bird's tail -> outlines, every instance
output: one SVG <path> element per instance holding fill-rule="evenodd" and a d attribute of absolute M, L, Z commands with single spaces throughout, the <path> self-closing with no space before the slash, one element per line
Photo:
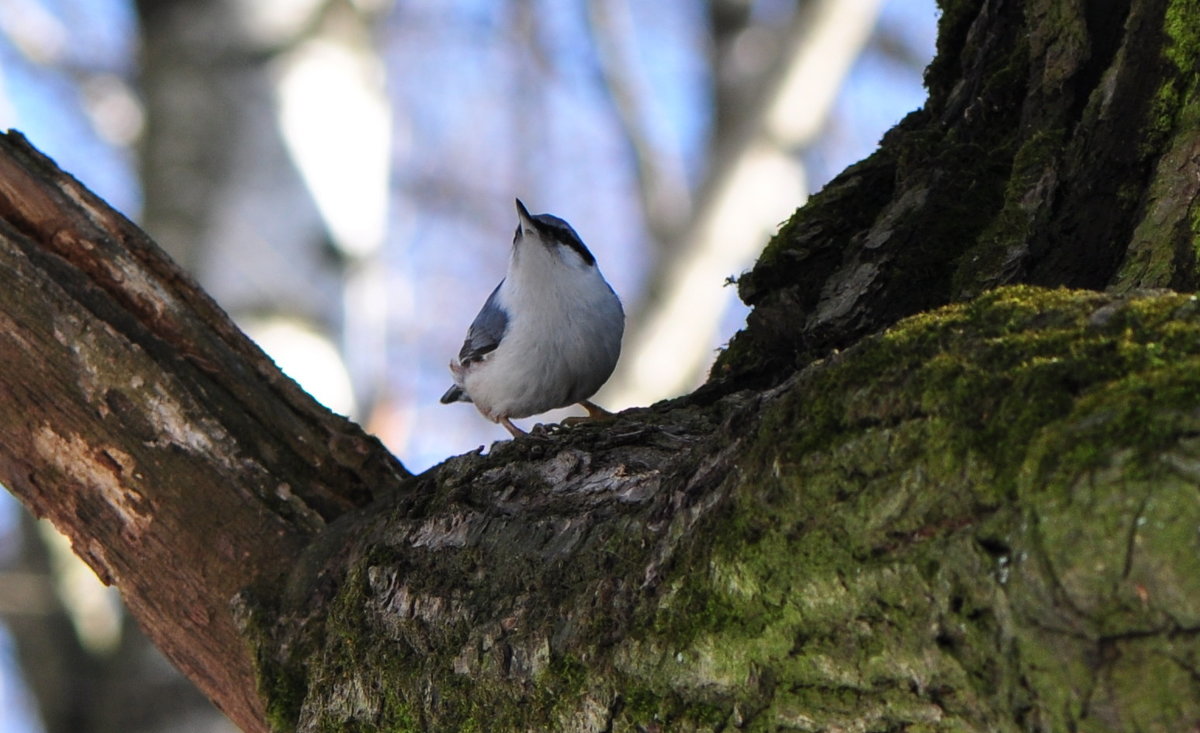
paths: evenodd
<path fill-rule="evenodd" d="M 454 385 L 447 390 L 440 399 L 440 403 L 447 404 L 459 401 L 466 402 L 471 402 L 470 398 L 460 386 Z"/>

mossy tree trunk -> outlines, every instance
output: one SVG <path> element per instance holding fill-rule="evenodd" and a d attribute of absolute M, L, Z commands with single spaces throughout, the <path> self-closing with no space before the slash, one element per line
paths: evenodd
<path fill-rule="evenodd" d="M 0 478 L 37 512 L 49 514 L 104 577 L 117 584 L 158 643 L 247 730 L 778 730 L 1182 730 L 1200 721 L 1200 309 L 1194 296 L 1144 287 L 1194 289 L 1200 221 L 1200 116 L 1197 2 L 946 2 L 928 104 L 886 135 L 877 154 L 848 170 L 786 224 L 739 288 L 755 310 L 705 388 L 688 397 L 454 460 L 411 478 L 378 445 L 304 400 L 138 232 L 10 136 L 0 154 L 0 265 L 10 286 L 0 296 Z"/>
<path fill-rule="evenodd" d="M 1196 91 L 1200 49 L 1200 2 L 1157 0 L 1059 2 L 1055 0 L 945 2 L 939 28 L 938 55 L 926 72 L 928 102 L 885 135 L 878 152 L 844 172 L 786 224 L 739 287 L 742 298 L 755 307 L 748 327 L 725 356 L 723 369 L 784 374 L 833 348 L 845 347 L 907 315 L 968 298 L 1000 284 L 1018 283 L 1127 291 L 1140 287 L 1197 288 L 1196 246 L 1200 230 L 1200 178 L 1196 174 L 1200 143 L 1200 103 Z"/>

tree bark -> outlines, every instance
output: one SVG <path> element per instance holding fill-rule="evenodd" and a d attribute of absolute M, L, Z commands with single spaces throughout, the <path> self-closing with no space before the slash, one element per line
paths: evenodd
<path fill-rule="evenodd" d="M 997 0 L 980 3 L 943 2 L 937 56 L 926 73 L 929 101 L 887 134 L 875 154 L 845 171 L 781 229 L 751 272 L 739 281 L 740 294 L 754 309 L 749 326 L 733 343 L 715 373 L 785 377 L 794 367 L 919 311 L 970 298 L 989 288 L 1014 282 L 1127 291 L 1139 287 L 1197 288 L 1196 154 L 1200 146 L 1200 104 L 1195 97 L 1200 48 L 1190 2 L 1131 0 L 1113 3 Z"/>
<path fill-rule="evenodd" d="M 1196 3 L 1153 0 L 1100 4 L 944 2 L 939 57 L 929 70 L 930 103 L 888 134 L 876 155 L 851 168 L 786 224 L 739 288 L 756 309 L 706 387 L 689 397 L 455 458 L 412 478 L 374 441 L 316 407 L 282 376 L 133 228 L 11 136 L 0 146 L 0 262 L 12 286 L 0 295 L 0 477 L 35 511 L 51 516 L 104 578 L 117 584 L 158 643 L 246 730 L 1069 730 L 1185 730 L 1200 720 L 1200 501 L 1200 307 L 1193 296 L 1142 287 L 1194 287 L 1200 181 Z M 1064 285 L 1113 291 L 1041 289 L 1032 285 Z"/>
<path fill-rule="evenodd" d="M 119 585 L 128 606 L 157 645 L 245 730 L 265 730 L 262 702 L 255 690 L 252 659 L 232 616 L 229 600 L 245 586 L 281 578 L 294 554 L 331 519 L 370 500 L 371 492 L 407 473 L 377 443 L 347 421 L 327 412 L 284 377 L 141 232 L 11 133 L 0 144 L 0 262 L 6 285 L 0 292 L 0 443 L 0 480 L 39 516 L 49 516 L 103 581 Z"/>

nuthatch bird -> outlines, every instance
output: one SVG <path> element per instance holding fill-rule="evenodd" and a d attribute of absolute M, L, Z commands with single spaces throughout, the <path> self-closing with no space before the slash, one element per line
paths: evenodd
<path fill-rule="evenodd" d="M 567 222 L 549 214 L 532 215 L 518 198 L 516 205 L 519 218 L 506 276 L 492 292 L 471 325 L 457 358 L 450 363 L 454 384 L 442 397 L 440 402 L 471 401 L 485 417 L 504 426 L 514 437 L 525 434 L 510 421 L 578 403 L 593 417 L 608 413 L 589 400 L 614 371 L 619 356 L 625 315 L 617 295 L 603 277 L 592 254 Z"/>

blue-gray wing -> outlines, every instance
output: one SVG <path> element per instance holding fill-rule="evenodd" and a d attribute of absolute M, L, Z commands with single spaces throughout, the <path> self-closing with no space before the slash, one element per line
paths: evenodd
<path fill-rule="evenodd" d="M 508 314 L 499 303 L 498 294 L 503 280 L 491 294 L 470 326 L 465 340 L 459 354 L 459 361 L 464 366 L 481 359 L 488 353 L 496 349 L 505 334 L 508 324 Z"/>

